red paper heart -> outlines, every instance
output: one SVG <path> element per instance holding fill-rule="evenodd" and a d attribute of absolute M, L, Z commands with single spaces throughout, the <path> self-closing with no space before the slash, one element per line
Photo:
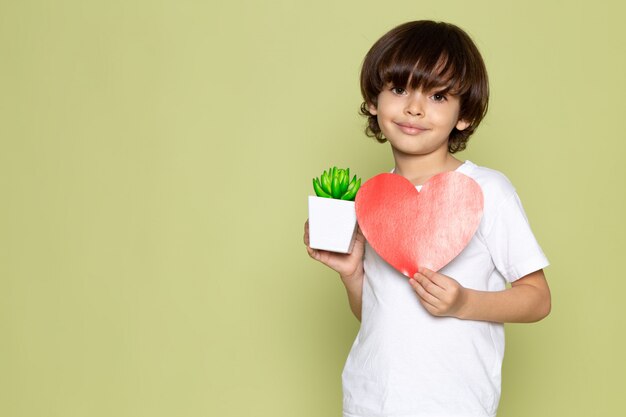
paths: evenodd
<path fill-rule="evenodd" d="M 425 183 L 420 191 L 407 179 L 399 175 L 386 173 L 375 176 L 362 185 L 355 199 L 355 208 L 359 225 L 368 242 L 381 257 L 400 272 L 408 277 L 413 277 L 421 266 L 437 271 L 447 264 L 463 250 L 476 231 L 481 220 L 483 208 L 483 195 L 480 186 L 471 178 L 458 172 L 453 171 L 438 174 Z"/>

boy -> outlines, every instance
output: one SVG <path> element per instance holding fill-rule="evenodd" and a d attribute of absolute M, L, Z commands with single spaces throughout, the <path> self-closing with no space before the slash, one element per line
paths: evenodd
<path fill-rule="evenodd" d="M 485 115 L 488 101 L 488 80 L 482 57 L 467 34 L 455 25 L 418 20 L 396 27 L 376 42 L 365 57 L 361 75 L 361 88 L 364 100 L 361 111 L 368 119 L 367 134 L 390 144 L 395 164 L 394 172 L 405 177 L 418 187 L 438 173 L 455 170 L 472 178 L 481 186 L 484 198 L 483 218 L 477 231 L 465 249 L 445 267 L 436 272 L 423 268 L 409 280 L 382 260 L 359 232 L 353 252 L 347 256 L 308 248 L 308 230 L 305 225 L 305 241 L 309 255 L 338 272 L 347 291 L 351 310 L 362 324 L 343 371 L 344 417 L 460 417 L 495 416 L 500 396 L 501 368 L 504 350 L 504 322 L 535 322 L 548 315 L 551 307 L 550 293 L 543 271 L 548 262 L 532 233 L 515 189 L 500 172 L 457 160 L 452 154 L 464 149 L 469 138 Z"/>

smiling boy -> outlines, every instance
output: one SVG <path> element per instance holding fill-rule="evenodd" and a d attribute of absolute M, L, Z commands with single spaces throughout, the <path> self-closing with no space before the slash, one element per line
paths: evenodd
<path fill-rule="evenodd" d="M 308 231 L 305 225 L 305 243 L 310 256 L 338 272 L 347 291 L 350 307 L 362 324 L 343 371 L 344 417 L 492 417 L 496 415 L 500 394 L 505 322 L 533 322 L 543 319 L 551 311 L 550 293 L 543 271 L 548 262 L 532 232 L 515 189 L 504 175 L 496 171 L 456 159 L 453 154 L 462 150 L 486 113 L 488 98 L 487 73 L 481 56 L 473 42 L 463 30 L 451 24 L 419 20 L 396 27 L 375 43 L 366 56 L 361 73 L 362 113 L 368 120 L 367 134 L 390 144 L 395 164 L 394 172 L 410 180 L 418 189 L 431 177 L 442 172 L 457 171 L 474 179 L 481 187 L 484 198 L 483 217 L 476 233 L 463 251 L 438 272 L 423 268 L 409 280 L 384 261 L 359 233 L 352 253 L 347 255 L 315 250 L 308 247 Z"/>

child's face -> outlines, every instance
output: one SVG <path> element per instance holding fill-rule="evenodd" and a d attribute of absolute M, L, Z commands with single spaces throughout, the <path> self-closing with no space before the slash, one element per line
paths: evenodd
<path fill-rule="evenodd" d="M 448 139 L 453 127 L 463 131 L 470 124 L 459 119 L 460 103 L 459 98 L 453 95 L 439 93 L 442 89 L 435 89 L 431 91 L 413 90 L 387 85 L 378 96 L 378 104 L 369 106 L 370 113 L 377 116 L 378 123 L 384 135 L 390 143 L 395 152 L 399 152 L 411 155 L 423 155 L 444 149 L 447 151 Z"/>

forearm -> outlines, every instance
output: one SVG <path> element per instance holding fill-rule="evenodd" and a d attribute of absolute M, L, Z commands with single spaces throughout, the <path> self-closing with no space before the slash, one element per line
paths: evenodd
<path fill-rule="evenodd" d="M 354 274 L 348 277 L 340 276 L 341 279 L 346 289 L 347 294 L 350 308 L 352 312 L 359 321 L 361 321 L 362 301 L 363 275 L 363 272 L 362 267 Z"/>
<path fill-rule="evenodd" d="M 487 321 L 505 323 L 529 323 L 539 321 L 549 314 L 551 307 L 550 293 L 547 288 L 524 284 L 520 284 L 502 291 L 493 292 L 465 289 L 465 301 L 457 316 L 463 319 Z"/>
<path fill-rule="evenodd" d="M 350 309 L 358 320 L 361 321 L 362 295 L 363 279 L 364 275 L 363 264 L 363 260 L 365 245 L 365 238 L 358 227 L 357 230 L 354 244 L 351 254 L 346 254 L 336 253 L 328 251 L 312 249 L 309 245 L 309 236 L 308 219 L 305 225 L 304 244 L 306 245 L 309 256 L 339 273 L 341 279 L 346 289 L 349 301 Z"/>

